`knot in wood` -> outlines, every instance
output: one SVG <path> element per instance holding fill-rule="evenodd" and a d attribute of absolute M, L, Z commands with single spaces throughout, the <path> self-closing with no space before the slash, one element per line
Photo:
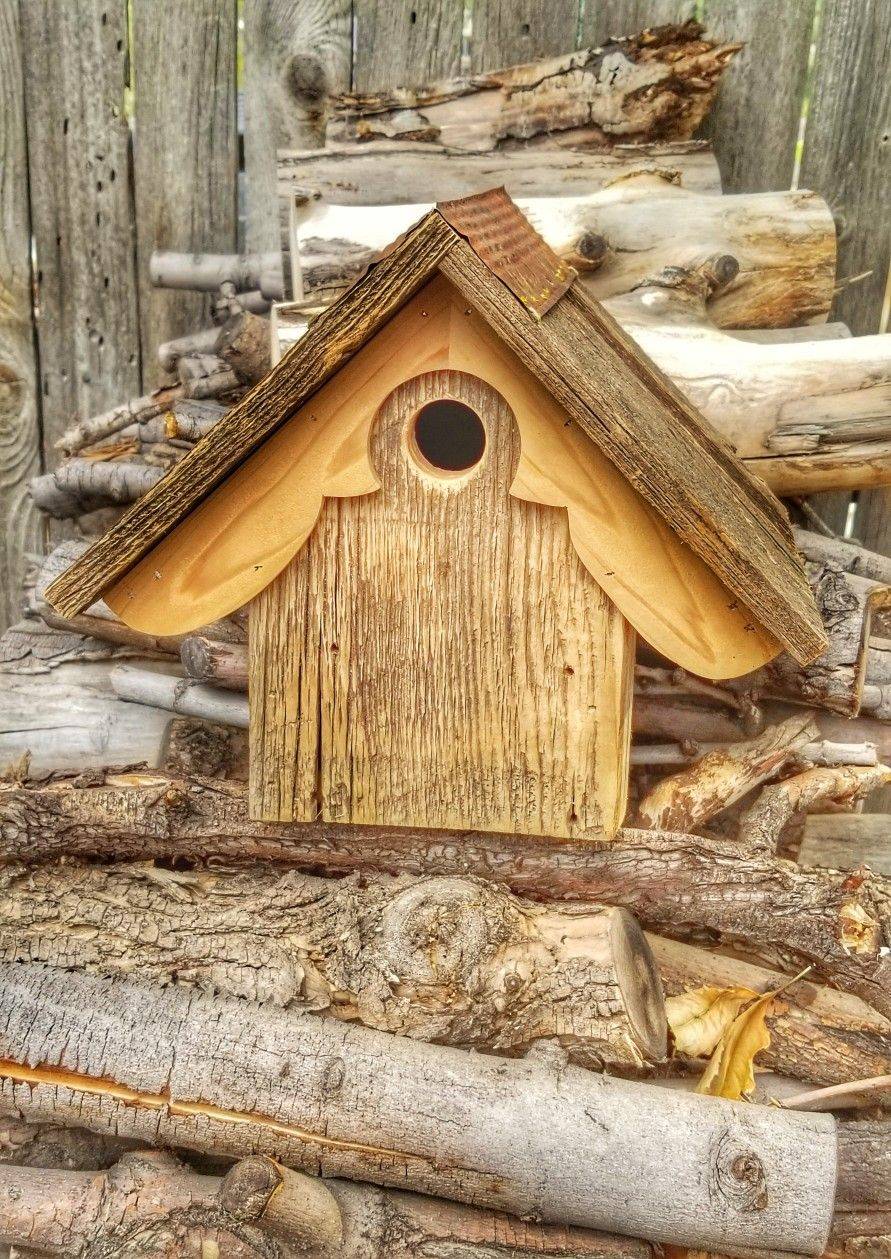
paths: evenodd
<path fill-rule="evenodd" d="M 415 883 L 395 897 L 383 911 L 381 949 L 388 966 L 400 980 L 428 984 L 453 984 L 465 979 L 489 951 L 494 937 L 500 936 L 500 914 L 483 887 L 473 881 L 456 878 L 434 878 Z"/>
<path fill-rule="evenodd" d="M 710 1196 L 721 1199 L 739 1212 L 762 1211 L 768 1206 L 768 1195 L 764 1167 L 755 1153 L 744 1141 L 725 1130 L 716 1141 L 713 1152 L 710 1179 Z"/>

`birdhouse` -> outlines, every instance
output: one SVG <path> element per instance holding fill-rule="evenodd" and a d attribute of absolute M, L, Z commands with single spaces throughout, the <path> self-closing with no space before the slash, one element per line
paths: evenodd
<path fill-rule="evenodd" d="M 128 625 L 158 635 L 182 634 L 249 605 L 250 808 L 256 820 L 336 822 L 603 838 L 620 826 L 626 807 L 636 635 L 681 667 L 711 680 L 742 675 L 787 650 L 802 663 L 815 659 L 826 643 L 782 507 L 541 240 L 502 190 L 438 205 L 375 262 L 241 402 L 113 528 L 52 585 L 47 597 L 64 616 L 78 613 L 101 595 Z"/>

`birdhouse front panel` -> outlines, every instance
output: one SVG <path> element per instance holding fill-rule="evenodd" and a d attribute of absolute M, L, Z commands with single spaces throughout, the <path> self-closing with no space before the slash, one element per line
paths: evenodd
<path fill-rule="evenodd" d="M 369 455 L 381 488 L 370 495 L 327 499 L 307 544 L 252 604 L 250 627 L 251 809 L 256 818 L 335 821 L 573 836 L 612 834 L 625 811 L 635 633 L 581 562 L 571 540 L 565 512 L 518 499 L 509 493 L 521 458 L 518 423 L 502 396 L 483 380 L 464 372 L 441 370 L 419 374 L 397 387 L 382 405 L 371 427 Z"/>

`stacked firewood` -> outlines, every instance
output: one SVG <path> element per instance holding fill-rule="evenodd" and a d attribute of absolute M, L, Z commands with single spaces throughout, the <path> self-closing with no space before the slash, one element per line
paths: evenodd
<path fill-rule="evenodd" d="M 22 620 L 0 640 L 7 724 L 0 734 L 0 1186 L 0 1239 L 19 1255 L 498 1259 L 513 1255 L 658 1257 L 664 1244 L 726 1254 L 820 1253 L 845 1254 L 891 1254 L 891 836 L 856 810 L 891 779 L 891 560 L 831 534 L 809 494 L 891 482 L 891 336 L 853 338 L 827 318 L 834 293 L 834 228 L 826 204 L 809 191 L 722 197 L 711 152 L 691 139 L 735 46 L 715 46 L 691 26 L 644 34 L 593 53 L 411 93 L 331 101 L 326 148 L 281 159 L 283 251 L 254 257 L 156 255 L 156 282 L 216 293 L 216 325 L 159 349 L 160 389 L 97 417 L 72 417 L 58 468 L 34 481 L 31 492 L 62 540 L 34 565 Z M 46 603 L 45 588 L 82 548 L 186 454 L 424 202 L 503 181 L 587 285 L 788 504 L 831 646 L 807 669 L 783 656 L 757 674 L 718 684 L 683 673 L 642 648 L 636 678 L 629 823 L 612 843 L 250 821 L 246 804 L 247 624 L 244 611 L 184 637 L 154 638 L 125 627 L 103 602 L 67 621 Z M 407 206 L 390 206 L 397 170 Z"/>

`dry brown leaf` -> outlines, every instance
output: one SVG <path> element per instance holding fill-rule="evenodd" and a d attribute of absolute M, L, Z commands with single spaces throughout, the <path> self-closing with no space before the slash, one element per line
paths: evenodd
<path fill-rule="evenodd" d="M 738 1015 L 742 1006 L 758 997 L 758 993 L 746 987 L 728 987 L 705 986 L 666 999 L 666 1014 L 678 1053 L 696 1057 L 705 1057 L 712 1054 L 722 1037 Z"/>
<path fill-rule="evenodd" d="M 737 1014 L 717 1045 L 697 1087 L 699 1093 L 736 1100 L 751 1092 L 755 1087 L 754 1060 L 757 1054 L 770 1045 L 770 1033 L 766 1025 L 766 1019 L 771 1012 L 776 998 L 810 971 L 810 967 L 776 989 L 760 996 Z"/>

